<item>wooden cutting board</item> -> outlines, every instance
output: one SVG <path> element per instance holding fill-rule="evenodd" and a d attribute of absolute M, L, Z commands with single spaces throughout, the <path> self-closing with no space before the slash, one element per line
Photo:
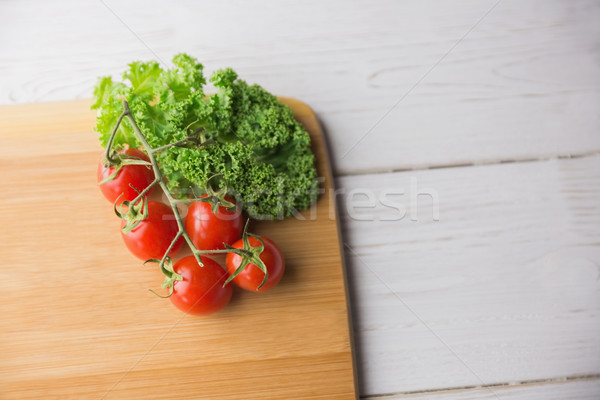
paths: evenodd
<path fill-rule="evenodd" d="M 314 208 L 303 213 L 304 218 L 254 224 L 254 230 L 277 241 L 287 260 L 286 276 L 274 290 L 261 294 L 236 290 L 230 306 L 214 316 L 200 317 L 186 315 L 174 308 L 169 300 L 159 299 L 147 290 L 160 287 L 162 276 L 155 265 L 145 265 L 128 253 L 119 235 L 119 221 L 97 188 L 95 173 L 101 150 L 93 131 L 94 117 L 87 101 L 0 107 L 0 211 L 2 227 L 0 234 L 1 277 L 0 398 L 7 399 L 332 399 L 355 399 L 357 393 L 345 275 L 341 252 L 335 202 L 331 195 L 332 177 L 325 142 L 316 117 L 305 103 L 284 98 L 311 136 L 324 191 Z"/>

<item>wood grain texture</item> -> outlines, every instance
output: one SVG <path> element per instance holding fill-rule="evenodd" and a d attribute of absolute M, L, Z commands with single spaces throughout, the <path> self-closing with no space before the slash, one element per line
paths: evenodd
<path fill-rule="evenodd" d="M 321 118 L 333 147 L 332 160 L 339 174 L 348 174 L 462 164 L 545 158 L 600 151 L 600 117 L 597 111 L 600 100 L 600 25 L 600 3 L 593 0 L 538 0 L 516 1 L 476 0 L 411 2 L 390 0 L 376 1 L 287 1 L 223 2 L 97 1 L 64 0 L 53 2 L 0 2 L 0 46 L 0 103 L 12 103 L 89 98 L 98 75 L 119 75 L 132 59 L 161 59 L 167 65 L 175 52 L 186 51 L 204 61 L 208 71 L 231 65 L 246 80 L 259 83 L 272 92 L 284 94 L 307 101 Z M 372 128 L 371 132 L 355 149 L 349 150 Z"/>
<path fill-rule="evenodd" d="M 0 170 L 2 174 L 0 212 L 3 227 L 0 238 L 3 267 L 0 271 L 1 327 L 0 395 L 4 399 L 70 398 L 135 399 L 233 399 L 298 398 L 349 399 L 357 396 L 353 366 L 344 273 L 339 245 L 337 224 L 327 190 L 314 208 L 303 213 L 305 218 L 255 224 L 255 230 L 276 240 L 286 257 L 287 271 L 278 287 L 263 295 L 237 290 L 231 304 L 217 315 L 202 318 L 183 315 L 166 300 L 155 297 L 146 289 L 159 287 L 162 275 L 156 268 L 144 266 L 125 249 L 112 208 L 100 194 L 95 183 L 95 171 L 101 150 L 92 131 L 94 120 L 87 101 L 0 108 Z M 332 187 L 325 145 L 316 118 L 307 105 L 291 99 L 285 99 L 311 134 L 320 176 L 325 176 L 324 189 Z"/>
<path fill-rule="evenodd" d="M 495 384 L 600 373 L 600 212 L 600 156 L 574 159 L 504 164 L 338 178 L 339 198 L 344 217 L 345 240 L 350 246 L 347 257 L 358 342 L 362 394 L 367 395 Z M 439 201 L 439 221 L 433 221 L 432 197 L 422 193 L 433 193 Z M 370 194 L 372 207 L 364 196 L 356 192 Z M 390 205 L 407 211 L 405 217 Z M 410 201 L 416 193 L 421 193 L 416 201 Z M 378 200 L 383 193 L 386 204 Z"/>
<path fill-rule="evenodd" d="M 600 396 L 600 380 L 596 379 L 583 379 L 574 381 L 569 380 L 565 381 L 556 381 L 544 383 L 539 382 L 530 384 L 518 385 L 511 385 L 495 387 L 452 390 L 429 393 L 403 394 L 363 398 L 365 400 L 398 400 L 402 399 L 413 400 L 562 400 L 566 399 L 589 400 L 597 400 Z"/>

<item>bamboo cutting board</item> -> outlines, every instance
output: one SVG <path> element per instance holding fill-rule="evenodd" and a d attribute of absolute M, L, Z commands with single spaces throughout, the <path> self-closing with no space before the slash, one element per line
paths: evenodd
<path fill-rule="evenodd" d="M 277 241 L 287 261 L 286 275 L 274 290 L 261 294 L 236 290 L 229 306 L 214 316 L 196 317 L 181 313 L 167 300 L 156 298 L 147 288 L 159 288 L 162 276 L 155 265 L 144 265 L 127 251 L 119 234 L 119 221 L 97 187 L 95 173 L 101 150 L 93 131 L 94 115 L 89 109 L 89 101 L 0 107 L 0 211 L 2 228 L 0 232 L 1 280 L 0 399 L 355 399 L 357 394 L 346 287 L 334 200 L 331 195 L 332 179 L 325 143 L 316 118 L 308 106 L 294 99 L 281 99 L 292 107 L 298 119 L 311 134 L 319 175 L 324 177 L 324 191 L 314 208 L 303 213 L 304 218 L 254 224 L 254 230 Z"/>

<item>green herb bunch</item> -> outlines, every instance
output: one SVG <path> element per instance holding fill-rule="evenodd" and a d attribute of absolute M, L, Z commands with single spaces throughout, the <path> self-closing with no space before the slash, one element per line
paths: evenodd
<path fill-rule="evenodd" d="M 97 125 L 101 144 L 106 147 L 112 130 L 122 112 L 122 99 L 127 100 L 132 114 L 150 145 L 156 149 L 178 141 L 179 145 L 155 154 L 169 190 L 181 197 L 198 196 L 198 188 L 205 188 L 210 177 L 221 175 L 227 187 L 253 219 L 268 219 L 289 217 L 297 210 L 308 208 L 316 198 L 317 187 L 315 166 L 308 133 L 294 118 L 291 109 L 258 85 L 249 85 L 228 68 L 214 72 L 210 79 L 217 92 L 208 96 L 204 91 L 205 80 L 202 64 L 187 54 L 178 54 L 173 59 L 173 68 L 165 70 L 156 62 L 133 62 L 123 74 L 123 82 L 116 82 L 110 77 L 101 77 L 94 90 L 95 101 L 92 108 L 98 110 Z M 130 124 L 122 123 L 114 139 L 114 147 L 140 147 L 139 142 Z"/>

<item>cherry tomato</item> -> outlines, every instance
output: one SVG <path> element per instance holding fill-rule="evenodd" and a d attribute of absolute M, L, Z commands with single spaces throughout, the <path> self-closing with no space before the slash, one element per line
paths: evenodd
<path fill-rule="evenodd" d="M 268 290 L 275 286 L 282 278 L 285 268 L 285 261 L 281 251 L 275 243 L 266 237 L 260 236 L 264 242 L 264 250 L 259 256 L 266 266 L 268 273 L 268 278 L 264 285 L 258 289 L 264 278 L 264 274 L 255 264 L 249 263 L 247 267 L 232 280 L 236 285 L 246 290 L 263 292 Z M 241 264 L 242 258 L 239 254 L 228 253 L 226 259 L 226 265 L 229 275 L 232 275 Z M 248 238 L 251 247 L 258 247 L 262 243 L 256 238 L 250 235 Z M 240 239 L 232 246 L 239 249 L 243 249 L 243 240 Z"/>
<path fill-rule="evenodd" d="M 232 285 L 222 286 L 227 278 L 227 273 L 218 263 L 206 257 L 202 259 L 204 266 L 200 267 L 193 255 L 180 259 L 172 268 L 177 273 L 182 276 L 183 280 L 175 282 L 173 286 L 173 292 L 170 298 L 173 304 L 179 309 L 190 314 L 197 315 L 206 315 L 214 313 L 225 307 L 229 302 L 232 296 Z"/>
<path fill-rule="evenodd" d="M 137 257 L 143 260 L 147 260 L 152 258 L 161 259 L 178 232 L 178 227 L 172 209 L 168 206 L 162 203 L 154 201 L 148 201 L 148 216 L 136 227 L 127 234 L 121 233 L 124 241 L 128 249 Z M 183 238 L 179 238 L 168 255 L 173 256 L 181 247 Z M 125 227 L 125 219 L 121 223 L 121 228 Z"/>
<path fill-rule="evenodd" d="M 243 230 L 243 219 L 241 211 L 238 209 L 230 211 L 220 205 L 216 214 L 212 212 L 212 205 L 206 202 L 198 201 L 191 204 L 188 210 L 185 222 L 185 228 L 192 241 L 197 248 L 203 250 L 212 250 L 225 248 L 224 243 L 231 244 L 240 238 Z M 233 203 L 233 199 L 226 197 L 227 200 Z"/>
<path fill-rule="evenodd" d="M 113 203 L 119 198 L 119 203 L 126 200 L 131 201 L 139 194 L 135 189 L 141 192 L 154 181 L 154 174 L 151 167 L 142 165 L 124 165 L 114 179 L 99 185 L 101 191 L 108 200 Z M 97 171 L 97 181 L 100 182 L 115 172 L 115 167 L 106 168 L 100 159 Z M 131 148 L 118 152 L 136 157 L 146 161 L 150 161 L 145 153 L 137 149 Z M 123 196 L 119 197 L 123 192 Z M 151 189 L 148 194 L 153 190 Z"/>

